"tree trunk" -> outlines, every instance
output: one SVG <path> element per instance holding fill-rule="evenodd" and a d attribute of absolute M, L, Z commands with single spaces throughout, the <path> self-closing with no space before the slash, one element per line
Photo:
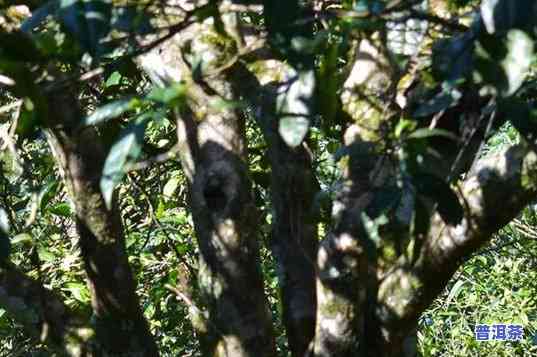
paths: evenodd
<path fill-rule="evenodd" d="M 98 350 L 105 354 L 127 354 L 131 356 L 158 356 L 157 347 L 146 322 L 135 293 L 136 284 L 129 265 L 120 215 L 115 200 L 111 210 L 107 210 L 99 185 L 106 152 L 94 128 L 81 128 L 77 126 L 82 117 L 77 101 L 68 87 L 48 94 L 49 119 L 47 134 L 51 148 L 63 174 L 69 194 L 75 205 L 76 221 L 81 250 L 90 290 L 95 321 L 95 328 L 99 345 Z"/>
<path fill-rule="evenodd" d="M 223 17 L 224 23 L 208 21 L 194 25 L 161 48 L 159 54 L 154 53 L 141 59 L 140 64 L 156 84 L 169 84 L 180 79 L 187 86 L 189 101 L 178 108 L 177 129 L 181 163 L 189 182 L 190 204 L 200 253 L 199 260 L 199 308 L 204 313 L 194 313 L 192 317 L 193 324 L 199 336 L 202 352 L 206 356 L 274 356 L 276 352 L 270 314 L 265 297 L 259 257 L 258 212 L 253 201 L 246 158 L 245 119 L 240 110 L 231 108 L 220 108 L 212 103 L 219 101 L 237 101 L 237 97 L 218 69 L 236 52 L 235 32 L 226 25 L 233 21 L 234 14 Z M 197 56 L 202 59 L 201 73 L 192 75 L 188 60 Z"/>
<path fill-rule="evenodd" d="M 178 131 L 183 167 L 194 164 L 190 169 L 190 201 L 200 253 L 199 282 L 203 306 L 207 308 L 207 316 L 194 318 L 194 324 L 200 337 L 204 354 L 212 356 L 271 356 L 275 355 L 270 313 L 266 304 L 259 258 L 258 231 L 258 213 L 252 199 L 251 188 L 246 169 L 242 118 L 231 111 L 207 114 L 199 124 L 189 115 L 193 112 L 183 112 L 178 122 Z"/>
<path fill-rule="evenodd" d="M 282 302 L 283 321 L 286 331 L 291 356 L 304 357 L 315 335 L 316 294 L 315 277 L 315 258 L 318 246 L 316 225 L 318 212 L 314 211 L 314 198 L 319 189 L 312 165 L 312 154 L 305 142 L 297 148 L 289 148 L 278 132 L 279 119 L 276 108 L 276 93 L 275 89 L 278 85 L 276 79 L 272 79 L 269 85 L 263 86 L 261 80 L 267 81 L 268 70 L 259 70 L 267 64 L 261 61 L 255 64 L 259 73 L 252 73 L 244 66 L 237 64 L 230 68 L 228 79 L 236 92 L 253 107 L 257 108 L 256 119 L 261 128 L 268 145 L 268 152 L 271 168 L 271 198 L 273 213 L 270 247 L 278 266 L 279 285 Z M 270 63 L 279 69 L 272 68 L 274 72 L 287 74 L 294 72 L 289 66 L 271 59 Z"/>

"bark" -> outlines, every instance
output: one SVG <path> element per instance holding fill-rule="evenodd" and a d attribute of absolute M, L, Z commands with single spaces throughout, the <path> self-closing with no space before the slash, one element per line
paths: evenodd
<path fill-rule="evenodd" d="M 315 287 L 315 256 L 317 249 L 317 233 L 316 220 L 312 211 L 314 195 L 317 191 L 317 183 L 312 170 L 310 152 L 303 146 L 294 150 L 289 149 L 279 136 L 275 142 L 270 143 L 270 157 L 272 173 L 271 193 L 273 213 L 271 248 L 280 270 L 279 281 L 283 312 L 283 320 L 287 335 L 291 356 L 304 356 L 310 344 L 313 340 L 315 329 L 316 294 Z"/>
<path fill-rule="evenodd" d="M 382 55 L 381 50 L 365 39 L 359 46 L 355 44 L 355 61 L 344 86 L 341 97 L 343 109 L 355 123 L 345 130 L 344 145 L 352 151 L 346 159 L 341 160 L 343 175 L 333 207 L 334 226 L 321 243 L 317 259 L 318 270 L 317 289 L 318 304 L 314 356 L 325 357 L 334 355 L 343 356 L 356 356 L 367 355 L 371 338 L 369 334 L 372 330 L 371 317 L 375 303 L 378 286 L 377 277 L 377 252 L 363 225 L 362 216 L 372 199 L 375 187 L 381 185 L 378 181 L 382 131 L 385 118 L 389 116 L 390 108 L 382 101 L 389 97 L 390 85 L 389 61 Z"/>
<path fill-rule="evenodd" d="M 226 25 L 213 18 L 194 25 L 164 45 L 160 50 L 158 59 L 153 53 L 141 59 L 140 64 L 153 77 L 167 84 L 179 79 L 187 85 L 189 101 L 178 109 L 177 129 L 181 163 L 189 182 L 190 202 L 198 244 L 200 249 L 198 286 L 200 294 L 199 307 L 206 310 L 204 314 L 193 315 L 193 324 L 199 336 L 203 355 L 211 356 L 272 356 L 276 354 L 270 314 L 264 293 L 263 280 L 259 259 L 258 226 L 259 215 L 253 201 L 247 168 L 244 117 L 238 109 L 219 107 L 213 103 L 220 101 L 236 101 L 238 98 L 219 70 L 235 55 L 239 45 L 234 32 L 227 25 L 233 18 L 223 17 Z M 197 73 L 192 74 L 188 62 L 197 55 L 203 61 Z M 159 61 L 168 70 L 168 74 L 159 76 L 154 64 Z"/>
<path fill-rule="evenodd" d="M 496 232 L 519 214 L 526 205 L 537 198 L 537 187 L 533 181 L 537 171 L 537 155 L 523 146 L 514 146 L 505 151 L 479 161 L 472 175 L 465 180 L 460 191 L 460 199 L 465 208 L 465 216 L 462 222 L 456 226 L 447 225 L 437 214 L 432 220 L 432 228 L 415 263 L 409 263 L 404 258 L 382 282 L 379 289 L 379 305 L 375 315 L 382 326 L 381 340 L 379 344 L 383 346 L 381 355 L 392 356 L 399 356 L 406 332 L 416 327 L 418 317 L 432 302 L 445 286 L 465 257 L 479 249 Z"/>
<path fill-rule="evenodd" d="M 44 287 L 40 282 L 29 277 L 17 269 L 14 265 L 8 263 L 0 267 L 0 306 L 4 309 L 19 323 L 23 325 L 26 332 L 60 353 L 72 357 L 93 356 L 93 344 L 94 330 L 86 323 L 84 318 L 72 312 L 54 292 Z"/>
<path fill-rule="evenodd" d="M 334 204 L 335 227 L 322 241 L 319 249 L 317 261 L 318 268 L 317 285 L 317 317 L 314 352 L 314 356 L 325 357 L 336 355 L 341 356 L 358 356 L 366 342 L 364 338 L 367 312 L 367 305 L 369 286 L 371 251 L 368 240 L 360 220 L 360 216 L 372 197 L 367 193 L 368 185 L 364 177 L 369 172 L 369 168 L 359 165 L 363 170 L 348 172 L 342 183 Z"/>
<path fill-rule="evenodd" d="M 282 300 L 283 321 L 286 331 L 291 356 L 304 356 L 314 338 L 316 313 L 315 258 L 318 246 L 317 238 L 316 215 L 313 208 L 315 194 L 320 190 L 312 168 L 312 155 L 305 142 L 294 150 L 288 147 L 278 133 L 278 120 L 275 103 L 277 82 L 274 78 L 270 79 L 264 78 L 268 71 L 262 71 L 263 63 L 259 62 L 253 65 L 259 70 L 255 74 L 242 65 L 237 64 L 228 72 L 228 79 L 235 89 L 251 106 L 256 108 L 256 119 L 262 130 L 268 145 L 268 152 L 271 168 L 272 229 L 270 247 L 278 266 L 280 295 Z M 272 69 L 272 74 L 289 72 L 290 68 L 279 61 L 271 61 L 279 70 Z M 271 81 L 270 85 L 263 86 L 259 80 Z"/>
<path fill-rule="evenodd" d="M 208 356 L 271 356 L 275 354 L 270 315 L 265 300 L 262 275 L 260 267 L 257 229 L 258 219 L 257 209 L 253 203 L 245 163 L 240 119 L 231 113 L 207 115 L 198 126 L 184 114 L 178 125 L 179 142 L 185 142 L 187 137 L 195 137 L 195 142 L 189 142 L 189 148 L 184 145 L 182 155 L 183 166 L 191 159 L 194 165 L 190 179 L 190 201 L 200 254 L 199 288 L 202 294 L 202 305 L 209 311 L 203 323 L 194 323 L 200 335 L 203 351 Z"/>
<path fill-rule="evenodd" d="M 145 356 L 158 356 L 157 348 L 144 317 L 135 292 L 136 285 L 128 261 L 122 224 L 119 211 L 115 202 L 110 210 L 106 208 L 99 184 L 106 152 L 94 128 L 78 128 L 78 123 L 83 117 L 70 87 L 48 94 L 49 120 L 47 134 L 51 148 L 60 167 L 70 196 L 75 205 L 77 229 L 93 307 L 96 336 L 102 353 L 114 355 Z"/>

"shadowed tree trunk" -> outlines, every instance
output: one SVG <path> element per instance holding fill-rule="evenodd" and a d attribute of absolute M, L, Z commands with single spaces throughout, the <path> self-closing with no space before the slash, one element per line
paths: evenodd
<path fill-rule="evenodd" d="M 279 267 L 279 282 L 282 301 L 284 325 L 286 329 L 290 352 L 292 356 L 304 356 L 314 335 L 316 299 L 315 288 L 315 255 L 317 248 L 317 236 L 316 217 L 313 211 L 315 194 L 319 190 L 311 165 L 312 157 L 305 144 L 301 147 L 290 150 L 272 128 L 274 140 L 269 143 L 270 147 L 269 151 L 272 173 L 271 196 L 274 213 L 272 225 L 271 249 Z"/>
<path fill-rule="evenodd" d="M 281 74 L 290 79 L 296 72 L 286 64 L 275 60 L 256 62 L 257 73 L 249 71 L 245 66 L 238 64 L 229 69 L 228 79 L 238 94 L 253 107 L 258 108 L 255 114 L 255 119 L 260 126 L 268 145 L 268 155 L 271 167 L 271 198 L 273 213 L 270 247 L 278 265 L 280 292 L 282 300 L 283 320 L 287 335 L 289 347 L 292 356 L 304 356 L 313 340 L 315 329 L 316 298 L 315 283 L 315 257 L 317 249 L 317 214 L 314 201 L 315 195 L 320 189 L 314 174 L 312 164 L 313 156 L 306 143 L 296 148 L 289 148 L 277 131 L 279 119 L 276 107 L 277 90 L 282 84 L 272 77 L 267 67 L 272 66 L 273 72 Z"/>
<path fill-rule="evenodd" d="M 245 117 L 239 109 L 222 108 L 215 104 L 219 101 L 231 103 L 238 98 L 218 69 L 236 50 L 236 33 L 219 23 L 207 22 L 191 26 L 185 35 L 176 37 L 171 41 L 172 45 L 160 48 L 161 62 L 151 56 L 141 59 L 141 64 L 153 80 L 160 79 L 167 83 L 180 79 L 185 83 L 192 100 L 179 106 L 177 110 L 177 128 L 180 159 L 189 182 L 190 200 L 197 241 L 200 249 L 199 264 L 199 307 L 206 311 L 206 315 L 197 314 L 191 318 L 200 340 L 203 354 L 209 356 L 274 356 L 276 352 L 270 315 L 265 296 L 259 258 L 259 215 L 254 203 L 248 174 L 245 135 Z M 202 59 L 202 74 L 192 76 L 187 60 L 196 56 Z M 180 73 L 179 77 L 159 76 L 160 67 L 169 68 L 168 74 Z M 226 24 L 235 22 L 235 14 L 224 18 Z M 207 82 L 203 77 L 203 72 L 214 73 Z M 189 43 L 189 50 L 185 50 L 185 43 Z"/>
<path fill-rule="evenodd" d="M 158 356 L 157 348 L 144 317 L 135 292 L 136 285 L 128 261 L 121 218 L 115 200 L 111 209 L 107 209 L 99 185 L 106 152 L 94 127 L 82 128 L 78 125 L 83 117 L 71 88 L 63 88 L 47 94 L 50 111 L 47 134 L 51 148 L 60 167 L 70 196 L 75 205 L 76 223 L 79 236 L 81 251 L 90 291 L 98 343 L 97 352 L 107 354 L 126 354 L 134 356 Z"/>

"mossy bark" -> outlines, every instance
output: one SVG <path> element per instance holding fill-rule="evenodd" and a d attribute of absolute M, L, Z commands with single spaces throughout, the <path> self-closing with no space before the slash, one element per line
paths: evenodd
<path fill-rule="evenodd" d="M 234 14 L 217 19 L 210 19 L 192 26 L 158 50 L 160 61 L 178 75 L 165 78 L 162 84 L 168 84 L 180 78 L 188 87 L 187 102 L 177 108 L 177 128 L 180 159 L 189 183 L 190 202 L 198 245 L 200 249 L 197 304 L 201 311 L 193 317 L 193 324 L 197 331 L 203 354 L 207 356 L 231 357 L 252 356 L 275 356 L 275 343 L 272 329 L 270 312 L 265 296 L 259 254 L 258 211 L 254 204 L 247 170 L 244 114 L 237 108 L 214 104 L 224 101 L 235 102 L 238 98 L 220 70 L 236 55 L 238 45 L 229 26 Z M 195 58 L 201 59 L 199 73 L 193 75 L 187 62 Z M 142 57 L 141 64 L 147 72 L 152 73 L 154 68 L 146 65 Z"/>
<path fill-rule="evenodd" d="M 82 117 L 77 101 L 71 88 L 48 94 L 48 107 L 50 108 L 47 137 L 55 158 L 60 166 L 67 189 L 75 207 L 77 229 L 93 307 L 97 347 L 104 354 L 116 356 L 158 356 L 157 348 L 141 309 L 135 291 L 136 285 L 128 261 L 122 224 L 119 211 L 115 199 L 111 210 L 107 209 L 99 186 L 106 152 L 94 127 L 79 128 L 78 124 Z"/>
<path fill-rule="evenodd" d="M 313 156 L 306 142 L 295 148 L 288 147 L 278 132 L 278 117 L 276 107 L 276 86 L 294 71 L 287 65 L 279 61 L 258 61 L 248 67 L 238 64 L 228 70 L 228 78 L 234 89 L 250 105 L 257 108 L 255 120 L 258 122 L 268 146 L 268 154 L 271 170 L 271 199 L 273 211 L 270 247 L 278 266 L 280 295 L 282 300 L 282 312 L 291 356 L 303 357 L 314 339 L 316 308 L 315 263 L 318 244 L 316 221 L 318 217 L 314 201 L 319 188 L 312 165 Z"/>
<path fill-rule="evenodd" d="M 204 353 L 209 356 L 273 356 L 275 352 L 270 315 L 264 294 L 263 279 L 260 267 L 258 235 L 258 213 L 253 201 L 245 160 L 243 118 L 232 111 L 225 110 L 217 112 L 205 112 L 203 117 L 191 117 L 195 112 L 183 111 L 178 121 L 178 131 L 179 141 L 185 143 L 180 154 L 184 166 L 192 165 L 189 177 L 190 189 L 190 200 L 197 239 L 200 249 L 199 287 L 201 292 L 201 306 L 208 310 L 204 326 L 197 326 Z"/>
<path fill-rule="evenodd" d="M 383 281 L 379 289 L 379 305 L 377 309 L 376 317 L 383 329 L 382 339 L 379 343 L 387 354 L 395 356 L 400 349 L 406 332 L 415 328 L 420 315 L 441 292 L 465 257 L 478 249 L 490 239 L 492 235 L 519 214 L 526 205 L 537 198 L 537 188 L 534 183 L 537 172 L 537 155 L 523 146 L 515 146 L 497 154 L 481 159 L 473 172 L 461 185 L 460 199 L 465 209 L 464 219 L 456 226 L 448 225 L 436 214 L 432 219 L 432 228 L 422 247 L 418 258 L 412 265 L 402 258 L 393 270 Z M 526 179 L 533 176 L 532 180 Z"/>

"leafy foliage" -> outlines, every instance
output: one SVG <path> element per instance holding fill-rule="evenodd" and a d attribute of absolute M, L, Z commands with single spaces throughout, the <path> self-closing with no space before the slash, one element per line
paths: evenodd
<path fill-rule="evenodd" d="M 321 189 L 314 198 L 320 233 L 326 233 L 336 220 L 330 213 L 344 180 L 355 174 L 356 168 L 387 180 L 372 188 L 373 197 L 358 219 L 369 237 L 368 255 L 376 257 L 391 240 L 404 247 L 395 253 L 399 258 L 409 246 L 408 237 L 424 238 L 430 229 L 431 217 L 437 212 L 444 222 L 455 227 L 462 222 L 465 206 L 458 188 L 457 158 L 477 139 L 479 148 L 485 139 L 517 141 L 514 127 L 528 144 L 536 146 L 535 78 L 536 6 L 533 1 L 484 0 L 470 22 L 462 15 L 476 1 L 451 0 L 446 14 L 437 15 L 424 7 L 393 9 L 388 1 L 346 1 L 314 11 L 299 1 L 268 1 L 262 14 L 239 7 L 240 18 L 254 29 L 266 29 L 272 55 L 284 60 L 291 70 L 282 77 L 275 97 L 277 132 L 290 151 L 309 147 Z M 209 17 L 219 26 L 222 17 L 215 3 L 186 12 L 184 22 L 158 28 L 151 20 L 156 16 L 151 6 L 123 6 L 107 0 L 65 0 L 45 2 L 14 30 L 6 31 L 0 21 L 0 112 L 12 115 L 0 120 L 0 129 L 14 142 L 0 141 L 5 151 L 0 152 L 0 260 L 0 266 L 8 260 L 60 293 L 69 307 L 90 316 L 90 292 L 86 286 L 76 234 L 74 205 L 54 164 L 55 154 L 48 150 L 42 130 L 56 126 L 54 108 L 47 107 L 46 87 L 76 82 L 84 117 L 69 130 L 83 133 L 88 127 L 94 127 L 109 150 L 100 175 L 100 188 L 109 210 L 116 194 L 124 223 L 129 259 L 139 283 L 138 290 L 143 309 L 163 355 L 196 355 L 199 349 L 188 315 L 196 306 L 169 288 L 175 287 L 189 296 L 196 296 L 198 265 L 192 216 L 187 207 L 187 177 L 174 157 L 178 145 L 172 116 L 195 101 L 190 84 L 210 88 L 211 80 L 192 62 L 192 84 L 186 80 L 161 87 L 152 86 L 131 60 L 154 46 L 153 42 L 137 43 L 139 36 L 160 40 Z M 526 324 L 529 334 L 535 333 L 535 297 L 531 292 L 536 276 L 525 266 L 533 261 L 523 254 L 535 248 L 530 241 L 523 241 L 510 226 L 494 241 L 512 240 L 516 249 L 501 248 L 501 253 L 487 251 L 473 258 L 462 268 L 443 296 L 419 321 L 420 348 L 423 355 L 482 353 L 486 348 L 477 345 L 471 334 L 473 323 L 499 319 Z M 359 106 L 370 106 L 367 119 L 380 112 L 388 118 L 375 129 L 377 137 L 343 144 L 344 130 L 360 121 L 345 111 L 340 99 L 354 60 L 351 55 L 362 38 L 374 38 L 376 30 L 416 31 L 406 19 L 414 17 L 430 26 L 419 32 L 419 45 L 410 52 L 394 50 L 393 42 L 387 44 L 395 81 L 387 89 L 389 100 L 376 93 L 367 98 L 354 87 Z M 246 114 L 245 132 L 249 155 L 247 164 L 256 204 L 262 218 L 256 228 L 265 241 L 270 236 L 273 211 L 270 201 L 270 169 L 267 158 L 268 146 L 253 110 L 238 100 L 216 99 L 210 110 L 234 110 Z M 265 244 L 260 254 L 268 298 L 276 327 L 279 354 L 287 353 L 277 282 L 279 269 Z M 24 348 L 45 353 L 52 352 L 19 333 L 19 326 L 0 309 L 0 337 L 9 342 L 0 348 L 0 354 L 11 355 Z M 527 338 L 521 345 L 491 346 L 494 353 L 522 353 L 536 349 Z M 237 54 L 236 63 L 247 64 L 255 53 Z M 480 306 L 482 300 L 494 296 L 491 307 Z M 386 162 L 391 171 L 382 172 L 376 168 Z M 423 242 L 416 239 L 412 250 L 419 251 Z M 397 235 L 383 234 L 397 224 Z M 440 165 L 455 162 L 442 172 Z M 156 74 L 165 73 L 166 68 L 155 68 Z M 397 103 L 396 97 L 404 97 L 406 104 Z M 514 314 L 506 306 L 517 306 Z M 526 224 L 535 225 L 535 216 Z M 370 157 L 381 158 L 370 164 Z"/>

